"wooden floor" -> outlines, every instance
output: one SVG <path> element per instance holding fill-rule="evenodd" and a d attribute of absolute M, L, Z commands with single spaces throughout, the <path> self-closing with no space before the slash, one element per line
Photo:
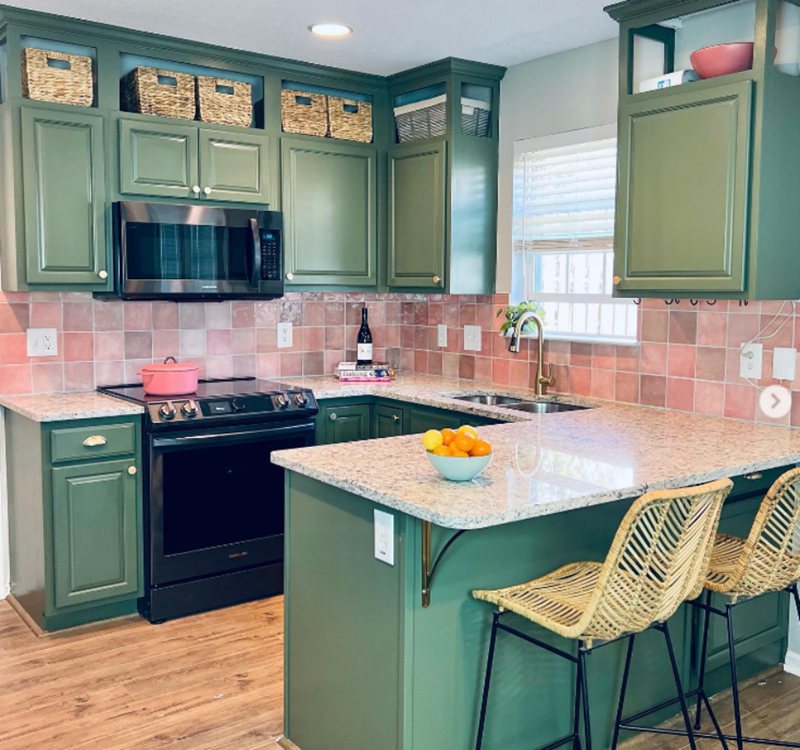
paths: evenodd
<path fill-rule="evenodd" d="M 120 750 L 167 748 L 174 750 L 279 750 L 275 742 L 282 730 L 282 598 L 275 598 L 153 626 L 136 617 L 36 639 L 6 601 L 0 601 L 0 749 L 5 750 Z M 742 695 L 746 732 L 800 742 L 800 679 L 780 673 L 746 687 Z M 642 735 L 625 744 L 626 750 L 681 750 L 689 745 L 682 739 Z M 730 726 L 732 712 L 726 696 L 721 696 L 717 715 Z M 699 743 L 702 750 L 720 747 L 716 742 Z"/>

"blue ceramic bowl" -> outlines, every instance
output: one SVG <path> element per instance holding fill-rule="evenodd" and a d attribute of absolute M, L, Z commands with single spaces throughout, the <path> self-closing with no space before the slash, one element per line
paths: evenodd
<path fill-rule="evenodd" d="M 446 479 L 452 481 L 469 481 L 480 475 L 490 464 L 493 455 L 470 457 L 460 457 L 440 456 L 427 452 L 427 457 L 436 470 Z"/>

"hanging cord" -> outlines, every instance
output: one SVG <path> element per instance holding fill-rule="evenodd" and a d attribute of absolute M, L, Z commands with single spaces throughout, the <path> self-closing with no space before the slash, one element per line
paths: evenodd
<path fill-rule="evenodd" d="M 789 322 L 793 323 L 797 310 L 797 302 L 792 300 L 784 300 L 780 308 L 774 315 L 760 330 L 757 334 L 748 340 L 744 341 L 740 346 L 740 356 L 746 346 L 771 339 L 778 335 Z M 771 334 L 765 336 L 765 333 L 780 316 L 784 316 L 783 321 L 778 326 Z M 750 378 L 744 377 L 747 382 L 758 390 L 764 390 L 764 388 Z M 787 304 L 791 305 L 790 312 L 784 315 L 784 309 Z M 784 379 L 779 379 L 777 384 L 782 384 Z"/>

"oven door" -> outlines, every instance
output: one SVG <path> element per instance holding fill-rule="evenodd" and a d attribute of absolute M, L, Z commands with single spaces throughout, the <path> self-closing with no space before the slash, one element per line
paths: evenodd
<path fill-rule="evenodd" d="M 271 426 L 253 425 L 149 436 L 150 484 L 149 490 L 150 584 L 156 586 L 283 560 L 284 502 L 284 470 L 270 462 L 271 451 L 311 445 L 314 441 L 314 422 L 303 422 Z"/>

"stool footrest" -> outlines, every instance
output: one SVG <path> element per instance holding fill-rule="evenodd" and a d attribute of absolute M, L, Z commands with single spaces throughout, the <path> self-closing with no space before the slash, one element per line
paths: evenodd
<path fill-rule="evenodd" d="M 554 750 L 568 743 L 574 743 L 577 738 L 579 741 L 579 736 L 572 734 L 561 739 L 537 749 L 540 750 Z"/>
<path fill-rule="evenodd" d="M 688 737 L 687 730 L 655 727 L 645 727 L 624 722 L 620 725 L 620 729 L 632 731 L 664 735 Z M 800 742 L 792 742 L 780 740 L 742 736 L 743 743 L 766 745 L 779 747 L 796 748 L 800 748 Z M 719 736 L 716 733 L 693 730 L 693 734 L 696 739 L 706 739 L 719 740 Z M 724 739 L 735 744 L 737 740 L 736 735 L 730 735 L 724 734 Z"/>

